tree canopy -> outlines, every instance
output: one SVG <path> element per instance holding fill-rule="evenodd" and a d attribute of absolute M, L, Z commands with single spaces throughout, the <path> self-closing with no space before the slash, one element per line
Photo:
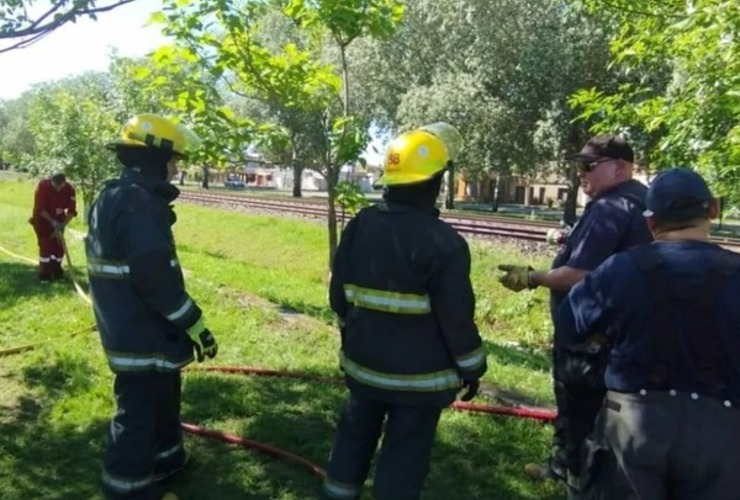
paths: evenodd
<path fill-rule="evenodd" d="M 739 55 L 740 3 L 730 0 L 696 0 L 691 3 L 675 0 L 534 0 L 527 2 L 463 0 L 266 0 L 239 2 L 212 0 L 166 0 L 162 11 L 152 16 L 174 43 L 157 49 L 148 60 L 126 61 L 116 56 L 105 79 L 105 100 L 89 97 L 119 122 L 135 112 L 152 111 L 175 116 L 192 124 L 205 141 L 196 163 L 219 168 L 242 161 L 246 150 L 257 150 L 272 159 L 293 167 L 299 178 L 301 168 L 313 168 L 325 177 L 331 195 L 343 165 L 356 163 L 374 129 L 387 136 L 431 121 L 446 120 L 461 129 L 466 142 L 458 167 L 469 182 L 483 182 L 515 176 L 527 179 L 554 175 L 571 178 L 570 202 L 575 203 L 574 168 L 563 161 L 564 152 L 579 148 L 592 132 L 623 132 L 635 146 L 641 163 L 652 171 L 672 165 L 689 165 L 707 174 L 720 194 L 740 200 L 740 60 Z M 35 102 L 50 91 L 47 84 L 0 106 L 0 156 L 5 163 L 19 164 L 31 158 L 51 163 L 52 150 L 42 144 Z M 0 0 L 0 40 L 28 43 L 43 31 L 122 3 L 52 2 L 48 10 L 26 0 Z"/>
<path fill-rule="evenodd" d="M 646 144 L 644 152 L 653 171 L 672 166 L 693 166 L 711 178 L 720 194 L 740 200 L 740 105 L 740 3 L 730 0 L 698 0 L 691 2 L 668 0 L 657 2 L 645 0 L 587 0 L 589 10 L 605 12 L 620 28 L 611 42 L 612 64 L 623 76 L 621 84 L 609 87 L 595 86 L 577 91 L 571 101 L 584 118 L 598 121 L 595 130 L 621 130 L 630 135 L 646 135 L 653 139 Z M 641 77 L 626 81 L 629 76 L 637 74 Z"/>

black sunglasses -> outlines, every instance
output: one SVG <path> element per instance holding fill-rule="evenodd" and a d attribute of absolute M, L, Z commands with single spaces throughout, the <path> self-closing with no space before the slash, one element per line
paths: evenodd
<path fill-rule="evenodd" d="M 592 171 L 600 164 L 609 161 L 614 160 L 614 158 L 608 157 L 603 157 L 598 159 L 591 162 L 584 162 L 580 163 L 579 167 L 581 171 L 587 173 Z"/>

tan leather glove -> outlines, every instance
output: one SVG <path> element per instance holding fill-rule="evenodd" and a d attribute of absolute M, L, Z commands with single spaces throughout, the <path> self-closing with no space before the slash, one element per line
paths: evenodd
<path fill-rule="evenodd" d="M 498 279 L 501 284 L 508 289 L 517 292 L 535 287 L 531 285 L 529 278 L 529 273 L 534 269 L 530 266 L 523 266 L 502 264 L 498 266 L 499 270 L 504 272 L 505 274 L 499 277 Z"/>

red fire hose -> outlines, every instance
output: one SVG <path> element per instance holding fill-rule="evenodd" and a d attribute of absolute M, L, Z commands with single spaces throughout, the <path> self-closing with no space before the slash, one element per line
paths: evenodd
<path fill-rule="evenodd" d="M 205 429 L 189 423 L 183 423 L 182 427 L 184 431 L 194 435 L 219 440 L 226 443 L 253 449 L 290 463 L 294 463 L 301 466 L 320 478 L 325 477 L 326 473 L 324 469 L 309 461 L 282 449 L 266 444 L 232 435 L 218 431 Z M 297 372 L 237 366 L 210 367 L 209 366 L 187 369 L 186 372 L 210 372 L 256 376 L 287 378 L 338 385 L 343 383 L 340 378 L 316 375 Z M 555 417 L 555 411 L 537 408 L 511 408 L 507 407 L 475 404 L 459 401 L 455 401 L 450 407 L 459 410 L 482 413 L 502 415 L 533 419 L 545 422 L 553 421 Z"/>
<path fill-rule="evenodd" d="M 309 461 L 291 453 L 267 444 L 236 436 L 218 431 L 205 429 L 195 425 L 186 423 L 181 424 L 183 430 L 194 435 L 219 440 L 226 443 L 254 449 L 284 461 L 297 464 L 307 469 L 312 473 L 322 478 L 326 476 L 325 470 Z"/>
<path fill-rule="evenodd" d="M 256 450 L 287 462 L 298 464 L 317 476 L 323 478 L 326 474 L 325 470 L 309 461 L 282 449 L 266 444 L 214 430 L 205 429 L 190 423 L 181 423 L 183 430 L 188 433 Z M 287 378 L 338 385 L 342 384 L 342 380 L 338 378 L 295 372 L 248 367 L 230 366 L 221 367 L 200 367 L 186 371 L 197 371 Z M 555 412 L 550 410 L 535 408 L 513 408 L 500 406 L 482 405 L 456 401 L 450 407 L 465 411 L 502 415 L 533 419 L 545 422 L 553 421 L 555 417 Z M 42 343 L 37 343 L 13 348 L 0 351 L 0 356 L 14 354 L 34 349 Z M 90 304 L 90 299 L 72 275 L 74 285 L 78 295 Z M 69 257 L 69 253 L 66 248 L 66 242 L 62 239 L 68 265 L 71 271 L 75 270 Z M 29 259 L 12 253 L 0 245 L 0 250 L 14 257 L 33 262 Z M 95 331 L 95 325 L 80 331 Z"/>
<path fill-rule="evenodd" d="M 198 371 L 273 377 L 288 378 L 333 384 L 342 384 L 342 380 L 338 378 L 288 371 L 275 370 L 251 367 L 229 366 L 221 367 L 201 367 L 189 369 L 188 371 Z M 481 405 L 459 401 L 455 401 L 452 405 L 453 408 L 465 411 L 529 418 L 545 422 L 550 422 L 554 420 L 556 415 L 556 411 L 540 408 L 512 407 Z"/>

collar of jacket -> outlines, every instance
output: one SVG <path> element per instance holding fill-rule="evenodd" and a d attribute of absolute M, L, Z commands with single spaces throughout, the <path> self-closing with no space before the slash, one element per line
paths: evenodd
<path fill-rule="evenodd" d="M 382 201 L 377 204 L 379 210 L 387 212 L 417 212 L 431 215 L 438 218 L 441 212 L 435 207 L 423 207 L 391 201 Z"/>
<path fill-rule="evenodd" d="M 154 195 L 162 198 L 165 202 L 169 203 L 173 201 L 179 196 L 180 192 L 178 188 L 169 182 L 145 175 L 131 168 L 125 168 L 122 173 L 120 178 L 138 185 L 142 187 Z"/>
<path fill-rule="evenodd" d="M 584 208 L 584 209 L 590 206 L 595 202 L 600 199 L 612 196 L 619 196 L 637 189 L 643 188 L 646 190 L 647 188 L 637 180 L 633 179 L 629 179 L 614 186 L 608 189 L 589 201 Z"/>

